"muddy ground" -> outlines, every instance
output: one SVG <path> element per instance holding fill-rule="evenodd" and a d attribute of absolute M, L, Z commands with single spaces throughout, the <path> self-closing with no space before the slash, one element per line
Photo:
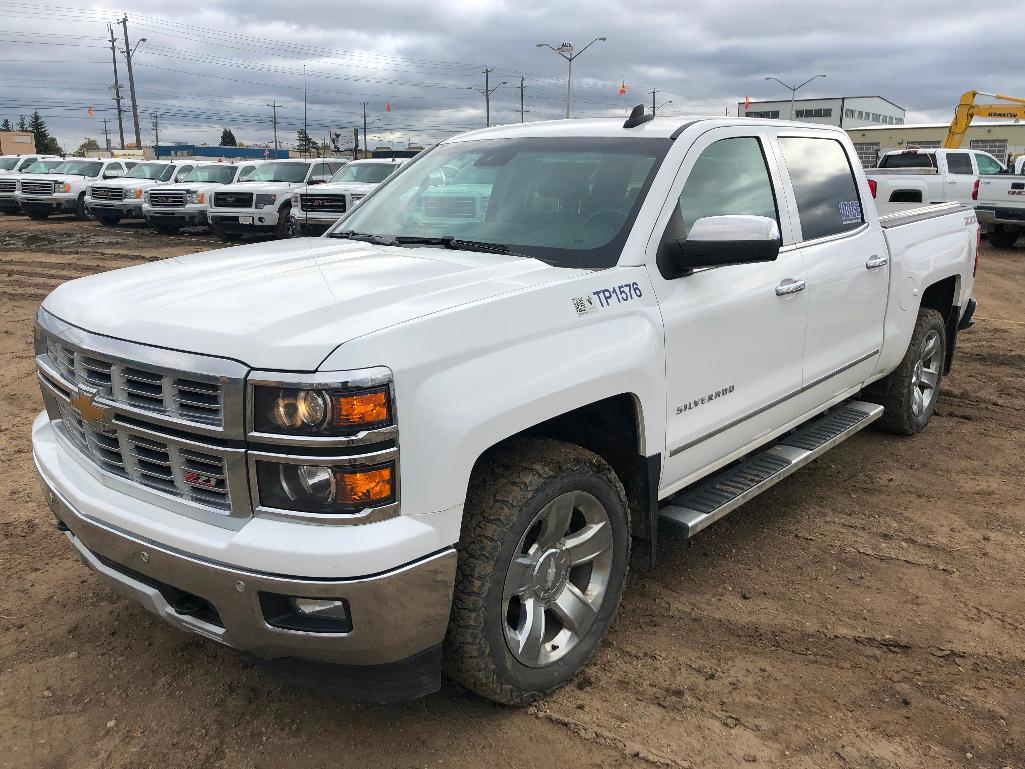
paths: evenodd
<path fill-rule="evenodd" d="M 691 541 L 665 537 L 655 571 L 634 570 L 617 620 L 592 666 L 571 685 L 526 710 L 507 709 L 479 699 L 449 681 L 435 696 L 402 705 L 367 707 L 270 679 L 230 650 L 171 628 L 101 586 L 54 529 L 33 475 L 29 442 L 30 421 L 40 408 L 31 352 L 31 317 L 43 296 L 64 279 L 219 246 L 207 235 L 158 236 L 140 227 L 0 217 L 0 598 L 0 767 L 518 767 L 873 767 L 1025 767 L 1025 408 L 1025 247 L 1001 252 L 984 246 L 977 286 L 978 324 L 961 338 L 953 375 L 945 381 L 936 416 L 924 434 L 906 440 L 868 430 Z"/>

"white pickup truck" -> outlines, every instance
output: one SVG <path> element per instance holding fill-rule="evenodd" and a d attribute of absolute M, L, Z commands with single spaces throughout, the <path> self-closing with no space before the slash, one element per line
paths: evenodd
<path fill-rule="evenodd" d="M 898 435 L 918 434 L 929 422 L 960 331 L 971 323 L 978 230 L 974 211 L 951 203 L 878 218 L 852 142 L 841 129 L 760 119 L 650 119 L 639 106 L 629 119 L 541 122 L 480 130 L 445 140 L 383 183 L 322 237 L 260 243 L 132 267 L 63 283 L 44 300 L 36 319 L 35 352 L 45 409 L 32 427 L 32 449 L 46 499 L 73 548 L 101 579 L 174 625 L 377 701 L 422 695 L 439 687 L 441 667 L 473 690 L 501 702 L 522 704 L 566 682 L 587 662 L 609 627 L 623 591 L 633 538 L 648 545 L 649 558 L 662 526 L 692 535 L 874 421 Z M 493 169 L 487 215 L 458 224 L 424 225 L 420 198 L 439 168 Z"/>
<path fill-rule="evenodd" d="M 88 186 L 85 201 L 86 211 L 104 226 L 115 226 L 125 219 L 144 219 L 143 205 L 145 192 L 159 184 L 176 182 L 188 175 L 196 165 L 196 161 L 156 161 L 141 162 L 120 178 L 109 181 L 94 182 Z"/>
<path fill-rule="evenodd" d="M 212 162 L 199 164 L 186 176 L 179 175 L 179 182 L 157 185 L 144 192 L 143 213 L 150 226 L 163 234 L 174 234 L 183 227 L 208 225 L 209 200 L 214 192 L 230 184 L 245 180 L 263 161 L 257 160 L 232 164 Z"/>
<path fill-rule="evenodd" d="M 17 200 L 22 210 L 32 219 L 44 219 L 53 214 L 73 214 L 77 220 L 86 220 L 90 216 L 86 209 L 86 190 L 91 183 L 119 178 L 128 170 L 138 164 L 134 161 L 122 160 L 114 158 L 96 159 L 84 159 L 73 158 L 64 161 L 44 174 L 26 174 L 18 180 Z"/>
<path fill-rule="evenodd" d="M 288 235 L 292 237 L 320 234 L 334 223 L 377 186 L 408 161 L 402 159 L 374 159 L 350 161 L 325 184 L 312 187 L 308 186 L 300 188 L 292 193 L 290 217 Z"/>
<path fill-rule="evenodd" d="M 871 192 L 880 215 L 928 204 L 956 202 L 972 207 L 979 194 L 979 175 L 1003 173 L 1004 167 L 992 155 L 975 150 L 921 149 L 910 148 L 885 152 L 879 161 L 878 167 L 866 170 Z"/>
<path fill-rule="evenodd" d="M 980 185 L 976 209 L 979 222 L 988 229 L 987 238 L 991 244 L 999 248 L 1012 248 L 1025 230 L 1025 169 L 1025 157 L 1020 157 L 1015 160 L 1014 173 L 1005 173 L 980 177 Z"/>
<path fill-rule="evenodd" d="M 223 241 L 238 241 L 246 234 L 272 234 L 279 238 L 286 236 L 290 216 L 292 192 L 299 187 L 326 183 L 348 161 L 340 159 L 316 159 L 312 160 L 272 160 L 264 163 L 245 179 L 214 192 L 209 203 L 208 217 L 212 231 Z"/>
<path fill-rule="evenodd" d="M 54 156 L 24 156 L 36 158 L 31 162 L 21 162 L 15 163 L 13 168 L 0 173 L 0 213 L 9 214 L 15 214 L 20 213 L 20 206 L 17 199 L 18 180 L 25 174 L 44 174 L 64 161 L 62 158 Z"/>

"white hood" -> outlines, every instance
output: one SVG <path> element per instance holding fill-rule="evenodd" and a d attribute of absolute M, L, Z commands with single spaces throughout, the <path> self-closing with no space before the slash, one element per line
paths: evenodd
<path fill-rule="evenodd" d="M 261 193 L 271 193 L 280 195 L 302 185 L 301 182 L 292 183 L 288 182 L 243 182 L 223 186 L 219 191 L 232 192 L 252 193 L 256 194 Z"/>
<path fill-rule="evenodd" d="M 162 347 L 236 359 L 257 368 L 297 371 L 314 371 L 332 350 L 346 341 L 414 319 L 490 297 L 573 276 L 582 271 L 555 268 L 529 258 L 428 248 L 387 247 L 330 238 L 302 238 L 219 250 L 159 261 L 78 279 L 61 285 L 44 300 L 43 308 L 67 322 L 96 333 Z"/>

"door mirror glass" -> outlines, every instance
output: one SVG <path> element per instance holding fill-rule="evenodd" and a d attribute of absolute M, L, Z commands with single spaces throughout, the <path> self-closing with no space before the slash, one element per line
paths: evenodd
<path fill-rule="evenodd" d="M 671 263 L 676 273 L 682 275 L 688 274 L 699 268 L 772 261 L 777 258 L 781 244 L 780 230 L 776 221 L 767 217 L 752 215 L 723 215 L 703 217 L 694 222 L 686 240 L 673 239 L 665 240 L 660 247 L 660 261 L 665 260 Z"/>

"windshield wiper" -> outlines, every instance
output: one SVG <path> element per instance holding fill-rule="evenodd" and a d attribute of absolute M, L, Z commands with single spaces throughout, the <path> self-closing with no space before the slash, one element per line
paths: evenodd
<path fill-rule="evenodd" d="M 377 245 L 389 246 L 398 244 L 396 236 L 365 233 L 357 232 L 353 230 L 344 230 L 339 232 L 329 234 L 328 237 L 335 238 L 349 239 L 373 243 Z"/>
<path fill-rule="evenodd" d="M 505 244 L 459 239 L 451 235 L 441 236 L 398 236 L 394 238 L 394 245 L 424 245 L 443 246 L 448 249 L 504 254 L 510 253 L 509 247 Z"/>

